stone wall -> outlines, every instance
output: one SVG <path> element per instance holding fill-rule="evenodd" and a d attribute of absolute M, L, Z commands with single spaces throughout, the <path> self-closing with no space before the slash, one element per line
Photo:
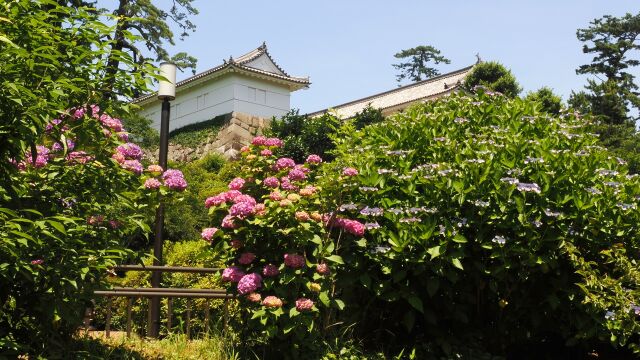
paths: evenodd
<path fill-rule="evenodd" d="M 236 158 L 242 146 L 249 144 L 254 136 L 262 134 L 262 130 L 269 125 L 270 120 L 260 117 L 238 112 L 233 112 L 226 115 L 225 124 L 218 132 L 216 136 L 211 136 L 204 142 L 195 148 L 186 147 L 179 144 L 169 144 L 168 159 L 172 161 L 182 162 L 196 160 L 211 152 L 218 152 L 228 159 Z M 148 154 L 148 157 L 157 161 L 159 150 L 157 150 L 152 154 Z"/>

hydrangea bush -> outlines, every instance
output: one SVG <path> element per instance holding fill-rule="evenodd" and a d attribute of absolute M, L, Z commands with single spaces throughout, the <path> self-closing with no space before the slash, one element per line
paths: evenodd
<path fill-rule="evenodd" d="M 352 176 L 344 188 L 338 204 L 343 214 L 364 224 L 366 231 L 362 239 L 343 243 L 339 253 L 349 266 L 338 273 L 338 287 L 344 290 L 343 298 L 363 334 L 379 333 L 381 327 L 395 334 L 422 335 L 447 352 L 453 344 L 467 344 L 482 338 L 481 347 L 502 355 L 525 343 L 558 343 L 586 347 L 602 342 L 638 350 L 640 324 L 639 215 L 640 184 L 636 174 L 628 174 L 625 162 L 597 145 L 597 135 L 585 130 L 590 121 L 570 112 L 556 117 L 539 112 L 533 103 L 519 99 L 509 100 L 497 93 L 480 91 L 477 96 L 454 95 L 408 109 L 384 122 L 358 131 L 347 128 L 337 147 L 337 160 L 327 168 L 326 181 L 332 182 L 329 175 L 349 166 L 343 174 Z"/>
<path fill-rule="evenodd" d="M 333 281 L 336 267 L 344 263 L 336 254 L 340 245 L 340 238 L 360 238 L 364 233 L 364 226 L 359 222 L 332 211 L 319 196 L 319 189 L 316 185 L 318 168 L 323 160 L 317 155 L 309 155 L 304 164 L 297 164 L 293 159 L 276 157 L 283 144 L 278 138 L 256 137 L 250 145 L 241 150 L 241 169 L 237 177 L 228 184 L 229 190 L 206 199 L 205 204 L 213 218 L 213 227 L 203 229 L 202 238 L 224 254 L 229 266 L 222 272 L 222 279 L 227 282 L 229 291 L 236 294 L 248 313 L 247 324 L 254 339 L 270 339 L 270 346 L 277 347 L 276 340 L 286 340 L 280 344 L 294 351 L 296 347 L 314 345 L 308 340 L 331 325 L 331 308 L 343 308 L 344 304 L 337 296 Z M 299 340 L 291 347 L 290 338 Z M 337 178 L 348 178 L 351 174 Z"/>
<path fill-rule="evenodd" d="M 82 319 L 85 307 L 93 297 L 93 290 L 103 286 L 109 267 L 127 259 L 132 260 L 135 256 L 122 241 L 138 228 L 148 233 L 147 215 L 153 211 L 159 193 L 170 194 L 184 190 L 187 184 L 179 171 L 162 169 L 159 165 L 150 165 L 145 169 L 140 162 L 142 151 L 137 145 L 128 141 L 128 135 L 120 120 L 102 112 L 97 105 L 69 109 L 48 123 L 37 145 L 24 155 L 24 160 L 4 159 L 12 164 L 10 174 L 12 187 L 4 189 L 9 195 L 0 202 L 0 235 L 2 242 L 0 250 L 0 349 L 10 354 L 25 352 L 36 354 L 48 351 L 53 343 L 62 346 L 64 339 L 72 334 Z"/>

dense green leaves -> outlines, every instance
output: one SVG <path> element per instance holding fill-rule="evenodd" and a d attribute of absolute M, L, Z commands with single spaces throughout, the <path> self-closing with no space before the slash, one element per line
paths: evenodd
<path fill-rule="evenodd" d="M 556 117 L 541 111 L 536 102 L 509 98 L 489 91 L 472 96 L 457 95 L 416 106 L 359 132 L 349 128 L 336 148 L 337 160 L 327 168 L 351 166 L 359 170 L 357 180 L 342 189 L 341 204 L 356 204 L 344 214 L 358 217 L 369 229 L 363 241 L 343 243 L 340 254 L 349 268 L 337 278 L 350 313 L 366 333 L 381 326 L 392 331 L 407 331 L 451 344 L 463 344 L 482 338 L 485 351 L 507 354 L 517 343 L 555 341 L 583 344 L 612 339 L 612 345 L 637 349 L 638 315 L 640 297 L 637 256 L 640 252 L 638 237 L 640 183 L 636 175 L 628 173 L 625 162 L 598 145 L 598 136 L 589 132 L 589 120 L 565 112 Z M 359 313 L 362 298 L 373 299 L 367 310 Z"/>

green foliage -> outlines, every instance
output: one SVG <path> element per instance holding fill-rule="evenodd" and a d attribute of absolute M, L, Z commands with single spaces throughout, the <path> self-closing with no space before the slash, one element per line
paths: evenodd
<path fill-rule="evenodd" d="M 208 215 L 203 205 L 206 198 L 226 189 L 227 182 L 235 176 L 234 171 L 237 165 L 232 162 L 226 162 L 222 156 L 216 153 L 212 153 L 200 159 L 192 162 L 175 164 L 183 172 L 190 187 L 183 194 L 183 201 L 166 207 L 165 224 L 165 234 L 166 238 L 174 241 L 198 239 L 200 231 L 208 222 Z"/>
<path fill-rule="evenodd" d="M 146 233 L 151 230 L 144 222 L 146 213 L 153 209 L 149 206 L 157 201 L 154 194 L 141 191 L 143 180 L 111 158 L 116 146 L 121 144 L 115 132 L 104 126 L 85 109 L 85 115 L 69 115 L 59 118 L 62 122 L 40 138 L 36 160 L 16 163 L 16 167 L 9 175 L 15 197 L 0 202 L 0 236 L 4 240 L 0 252 L 0 352 L 10 356 L 26 352 L 36 355 L 60 350 L 80 323 L 84 308 L 93 297 L 93 291 L 102 286 L 107 269 L 119 262 L 135 260 L 136 254 L 126 248 L 122 240 L 139 229 Z M 60 141 L 65 143 L 67 139 L 74 141 L 58 149 L 51 145 Z M 92 110 L 96 117 L 107 116 Z"/>
<path fill-rule="evenodd" d="M 593 114 L 604 117 L 604 121 L 611 124 L 622 124 L 630 119 L 628 112 L 629 104 L 640 109 L 640 99 L 637 92 L 638 88 L 634 81 L 635 76 L 628 71 L 632 68 L 639 65 L 640 61 L 629 57 L 640 49 L 640 44 L 636 43 L 640 35 L 640 14 L 633 15 L 628 13 L 624 16 L 619 18 L 608 15 L 592 21 L 590 27 L 577 30 L 577 39 L 584 43 L 582 51 L 586 54 L 594 54 L 591 63 L 580 66 L 575 72 L 579 74 L 603 75 L 606 79 L 599 83 L 591 79 L 586 89 L 591 92 L 590 97 Z"/>
<path fill-rule="evenodd" d="M 244 316 L 241 330 L 246 344 L 266 352 L 266 357 L 278 355 L 287 358 L 308 358 L 311 351 L 317 351 L 320 346 L 316 339 L 333 323 L 332 312 L 344 308 L 344 303 L 337 297 L 333 282 L 332 270 L 344 265 L 342 258 L 336 254 L 340 247 L 340 237 L 346 241 L 358 236 L 338 231 L 338 218 L 323 218 L 321 214 L 327 212 L 315 186 L 317 168 L 321 158 L 295 166 L 293 160 L 264 154 L 265 149 L 279 155 L 280 144 L 269 145 L 259 142 L 265 137 L 257 137 L 251 146 L 243 150 L 240 169 L 229 185 L 230 191 L 219 194 L 207 201 L 213 225 L 221 228 L 210 228 L 203 231 L 203 237 L 210 241 L 215 251 L 223 255 L 228 266 L 223 273 L 223 280 L 229 281 L 228 292 L 237 294 Z M 257 285 L 252 288 L 246 281 L 252 278 L 257 279 Z M 337 225 L 325 227 L 325 220 Z M 240 189 L 244 195 L 233 194 Z M 283 180 L 288 173 L 290 180 Z"/>
<path fill-rule="evenodd" d="M 353 120 L 355 126 L 358 130 L 363 128 L 368 125 L 378 123 L 384 120 L 384 116 L 382 115 L 382 111 L 379 109 L 373 108 L 369 103 L 368 106 L 364 108 L 361 112 L 357 112 Z"/>
<path fill-rule="evenodd" d="M 589 79 L 584 91 L 572 92 L 568 102 L 571 107 L 583 113 L 590 113 L 602 123 L 594 126 L 594 131 L 600 133 L 601 144 L 605 146 L 618 156 L 628 160 L 630 170 L 637 172 L 640 168 L 640 159 L 638 155 L 639 139 L 635 126 L 635 120 L 630 107 L 640 108 L 640 100 L 638 96 L 638 85 L 634 82 L 635 77 L 630 70 L 640 64 L 638 60 L 631 57 L 640 49 L 637 40 L 640 35 L 640 15 L 627 14 L 620 18 L 608 16 L 593 20 L 588 28 L 576 30 L 578 39 L 584 43 L 583 53 L 595 55 L 590 63 L 581 66 L 575 71 L 579 74 L 594 75 L 597 79 Z"/>
<path fill-rule="evenodd" d="M 270 127 L 265 131 L 265 135 L 279 138 L 284 141 L 284 148 L 280 151 L 281 156 L 293 158 L 297 162 L 303 162 L 308 154 L 317 154 L 329 162 L 332 158 L 330 151 L 335 147 L 332 139 L 341 123 L 339 119 L 329 114 L 324 114 L 318 117 L 308 117 L 305 115 L 300 115 L 298 110 L 292 110 L 279 119 L 274 118 L 271 122 Z"/>
<path fill-rule="evenodd" d="M 226 115 L 219 115 L 212 119 L 185 126 L 174 130 L 170 132 L 169 136 L 171 144 L 178 144 L 187 147 L 194 148 L 204 143 L 211 136 L 215 137 L 221 127 L 227 123 L 229 119 Z"/>
<path fill-rule="evenodd" d="M 347 216 L 357 216 L 369 229 L 362 240 L 342 241 L 339 253 L 347 266 L 337 273 L 337 284 L 348 307 L 341 321 L 358 322 L 358 329 L 373 342 L 413 344 L 427 338 L 433 354 L 441 353 L 452 358 L 456 345 L 479 344 L 478 350 L 517 357 L 530 346 L 558 344 L 550 349 L 536 349 L 554 356 L 606 346 L 638 350 L 640 279 L 637 259 L 640 252 L 637 199 L 640 194 L 639 177 L 628 174 L 625 164 L 598 145 L 597 137 L 587 131 L 588 120 L 567 112 L 556 118 L 538 111 L 537 104 L 517 98 L 512 100 L 489 91 L 470 97 L 455 95 L 416 106 L 360 131 L 347 128 L 336 147 L 337 161 L 327 165 L 326 182 L 331 183 L 330 173 L 344 166 L 354 166 L 360 174 L 342 190 L 339 204 L 355 204 L 354 210 L 342 212 Z"/>
<path fill-rule="evenodd" d="M 0 6 L 0 74 L 0 158 L 22 159 L 26 150 L 33 145 L 47 122 L 58 117 L 71 104 L 99 103 L 103 108 L 109 108 L 104 100 L 101 85 L 97 78 L 105 64 L 104 56 L 114 43 L 106 37 L 114 30 L 101 22 L 96 14 L 84 8 L 60 6 L 55 2 L 46 0 L 36 1 L 20 0 L 3 2 Z M 114 74 L 110 81 L 113 91 L 125 98 L 131 97 L 136 90 L 146 88 L 141 72 L 153 73 L 153 69 L 146 63 L 134 63 L 130 57 L 123 55 L 120 59 L 121 63 L 130 68 L 132 73 L 122 71 Z M 4 189 L 0 189 L 0 196 L 10 189 L 7 176 L 10 172 L 6 160 L 0 163 L 0 178 Z M 113 116 L 126 114 L 127 106 L 111 107 Z"/>
<path fill-rule="evenodd" d="M 441 55 L 440 54 L 440 50 L 428 45 L 423 45 L 408 49 L 402 50 L 394 55 L 395 58 L 400 59 L 410 58 L 409 60 L 397 64 L 393 64 L 393 67 L 401 72 L 401 73 L 396 76 L 398 83 L 405 79 L 415 82 L 434 77 L 440 74 L 439 70 L 433 67 L 428 66 L 429 63 L 438 64 L 442 63 L 446 64 L 450 64 L 450 60 Z"/>
<path fill-rule="evenodd" d="M 167 44 L 174 45 L 174 35 L 169 23 L 181 30 L 180 38 L 184 39 L 190 32 L 195 30 L 195 26 L 188 17 L 199 14 L 192 4 L 192 0 L 179 0 L 173 1 L 167 10 L 150 0 L 141 1 L 137 0 L 120 0 L 112 11 L 115 24 L 109 37 L 113 42 L 112 47 L 108 55 L 107 65 L 104 74 L 104 89 L 109 92 L 113 89 L 110 81 L 128 64 L 122 62 L 122 57 L 131 57 L 135 63 L 143 63 L 149 60 L 146 56 L 149 52 L 158 61 L 173 61 L 181 68 L 191 68 L 194 74 L 197 59 L 183 52 L 170 57 L 165 48 Z M 98 12 L 106 15 L 109 9 L 99 7 Z M 141 50 L 139 45 L 144 45 L 145 49 Z M 138 36 L 131 37 L 134 34 Z"/>
<path fill-rule="evenodd" d="M 145 149 L 150 150 L 158 149 L 159 144 L 159 132 L 152 127 L 152 120 L 149 119 L 142 116 L 134 110 L 123 119 L 123 124 L 129 133 L 131 141 L 135 142 Z"/>
<path fill-rule="evenodd" d="M 478 86 L 482 86 L 494 91 L 498 91 L 508 97 L 513 98 L 517 96 L 523 90 L 520 86 L 511 71 L 499 62 L 489 61 L 491 62 L 483 62 L 476 64 L 471 72 L 465 79 L 464 87 L 469 91 L 473 91 Z"/>
<path fill-rule="evenodd" d="M 559 95 L 554 94 L 552 89 L 548 87 L 542 87 L 536 91 L 528 93 L 525 98 L 527 101 L 536 102 L 540 104 L 541 110 L 555 115 L 559 115 L 562 108 L 562 101 Z"/>

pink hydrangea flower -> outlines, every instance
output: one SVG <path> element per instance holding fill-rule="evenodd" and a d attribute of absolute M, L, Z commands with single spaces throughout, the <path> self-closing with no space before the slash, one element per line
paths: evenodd
<path fill-rule="evenodd" d="M 127 170 L 131 171 L 137 175 L 138 175 L 142 174 L 143 168 L 142 164 L 137 160 L 126 160 L 122 163 L 122 167 Z"/>
<path fill-rule="evenodd" d="M 212 206 L 218 206 L 225 202 L 225 201 L 224 197 L 217 195 L 216 196 L 210 197 L 208 197 L 205 201 L 205 206 L 206 208 L 210 208 Z"/>
<path fill-rule="evenodd" d="M 261 146 L 261 145 L 265 145 L 266 139 L 264 136 L 257 136 L 252 139 L 252 145 Z"/>
<path fill-rule="evenodd" d="M 328 265 L 325 263 L 318 263 L 316 267 L 316 271 L 317 273 L 322 275 L 326 275 L 330 273 L 330 269 Z"/>
<path fill-rule="evenodd" d="M 67 156 L 67 161 L 71 163 L 75 163 L 84 164 L 92 160 L 94 158 L 93 157 L 89 155 L 84 151 L 76 151 L 69 153 Z"/>
<path fill-rule="evenodd" d="M 129 133 L 125 132 L 118 132 L 117 135 L 120 140 L 125 142 L 129 141 Z"/>
<path fill-rule="evenodd" d="M 288 178 L 292 181 L 297 181 L 304 180 L 306 177 L 305 172 L 302 170 L 298 168 L 293 168 L 288 174 Z"/>
<path fill-rule="evenodd" d="M 125 160 L 126 160 L 124 155 L 118 152 L 115 152 L 111 157 L 118 162 L 118 163 L 123 164 Z"/>
<path fill-rule="evenodd" d="M 255 260 L 256 256 L 254 253 L 248 252 L 246 252 L 241 254 L 238 260 L 239 263 L 243 265 L 247 265 L 251 263 Z"/>
<path fill-rule="evenodd" d="M 284 199 L 280 201 L 279 204 L 280 207 L 287 207 L 292 206 L 293 203 L 288 199 Z"/>
<path fill-rule="evenodd" d="M 277 266 L 270 264 L 266 265 L 265 265 L 262 272 L 265 277 L 274 277 L 278 275 L 279 275 L 279 270 Z"/>
<path fill-rule="evenodd" d="M 295 167 L 295 162 L 293 159 L 289 158 L 281 158 L 277 160 L 275 164 L 275 168 L 278 170 L 286 169 Z"/>
<path fill-rule="evenodd" d="M 283 146 L 283 142 L 281 139 L 277 138 L 269 138 L 264 141 L 264 145 L 272 147 L 281 147 Z"/>
<path fill-rule="evenodd" d="M 163 168 L 160 165 L 154 164 L 147 166 L 147 171 L 153 173 L 158 173 L 158 174 L 163 172 Z"/>
<path fill-rule="evenodd" d="M 119 221 L 115 220 L 111 220 L 109 221 L 109 225 L 112 229 L 116 229 L 120 227 L 121 223 Z"/>
<path fill-rule="evenodd" d="M 144 184 L 145 188 L 150 189 L 157 189 L 161 186 L 161 182 L 158 180 L 154 178 L 148 178 L 145 182 Z"/>
<path fill-rule="evenodd" d="M 259 274 L 255 273 L 251 273 L 242 277 L 239 281 L 237 285 L 238 293 L 243 295 L 254 292 L 261 287 L 262 283 L 262 278 Z"/>
<path fill-rule="evenodd" d="M 242 241 L 241 241 L 237 239 L 234 239 L 229 242 L 231 247 L 234 249 L 240 249 L 243 245 Z"/>
<path fill-rule="evenodd" d="M 350 167 L 343 168 L 342 175 L 347 176 L 354 176 L 358 175 L 358 171 L 354 168 Z"/>
<path fill-rule="evenodd" d="M 356 220 L 338 218 L 334 220 L 335 225 L 343 229 L 347 232 L 353 235 L 358 236 L 363 236 L 365 231 L 365 225 Z"/>
<path fill-rule="evenodd" d="M 314 303 L 311 299 L 305 298 L 300 298 L 296 300 L 296 309 L 301 312 L 309 311 L 313 309 Z"/>
<path fill-rule="evenodd" d="M 251 302 L 258 303 L 262 300 L 262 298 L 260 294 L 255 292 L 253 292 L 246 295 L 246 299 Z"/>
<path fill-rule="evenodd" d="M 317 190 L 316 186 L 308 185 L 307 186 L 299 191 L 299 194 L 302 196 L 312 196 Z"/>
<path fill-rule="evenodd" d="M 255 205 L 254 210 L 254 211 L 256 215 L 261 216 L 265 214 L 266 212 L 266 205 L 263 203 L 259 203 Z"/>
<path fill-rule="evenodd" d="M 252 206 L 255 206 L 257 202 L 256 201 L 252 196 L 244 194 L 240 194 L 242 195 L 235 196 L 232 201 L 236 204 L 246 203 Z"/>
<path fill-rule="evenodd" d="M 116 151 L 122 154 L 127 159 L 135 160 L 139 160 L 143 157 L 143 152 L 141 148 L 137 145 L 133 143 L 124 143 L 126 144 L 119 145 L 116 149 Z"/>
<path fill-rule="evenodd" d="M 250 152 L 250 148 L 248 146 L 245 146 L 241 147 L 240 151 L 243 153 L 245 153 Z"/>
<path fill-rule="evenodd" d="M 265 297 L 262 303 L 263 306 L 270 308 L 278 308 L 283 306 L 283 303 L 281 299 L 275 296 L 269 296 Z"/>
<path fill-rule="evenodd" d="M 162 177 L 164 180 L 175 177 L 184 178 L 184 177 L 183 173 L 179 170 L 173 169 L 168 169 L 163 173 Z"/>
<path fill-rule="evenodd" d="M 271 150 L 267 149 L 263 149 L 260 153 L 262 156 L 267 157 L 272 156 L 273 154 Z"/>
<path fill-rule="evenodd" d="M 286 266 L 290 267 L 295 269 L 304 267 L 305 263 L 305 259 L 303 256 L 296 254 L 285 254 L 284 257 L 284 262 Z"/>
<path fill-rule="evenodd" d="M 205 240 L 209 242 L 211 242 L 213 237 L 216 233 L 218 230 L 217 228 L 213 227 L 211 228 L 205 228 L 201 233 L 201 237 Z"/>
<path fill-rule="evenodd" d="M 93 117 L 94 117 L 98 116 L 100 111 L 100 107 L 96 104 L 92 104 L 88 107 L 91 109 L 91 113 Z"/>
<path fill-rule="evenodd" d="M 44 260 L 40 259 L 36 259 L 29 262 L 33 265 L 40 265 L 44 263 Z"/>
<path fill-rule="evenodd" d="M 274 191 L 270 193 L 269 198 L 273 201 L 279 201 L 285 198 L 283 196 L 280 192 L 276 191 Z"/>
<path fill-rule="evenodd" d="M 223 281 L 236 282 L 240 281 L 240 280 L 245 274 L 243 270 L 237 267 L 233 266 L 223 269 L 222 278 Z"/>
<path fill-rule="evenodd" d="M 236 224 L 234 223 L 234 219 L 232 216 L 228 215 L 223 218 L 221 225 L 224 228 L 232 229 L 236 228 Z"/>
<path fill-rule="evenodd" d="M 290 191 L 296 191 L 300 188 L 299 187 L 291 183 L 289 179 L 285 177 L 284 176 L 281 180 L 281 187 L 283 190 Z"/>
<path fill-rule="evenodd" d="M 238 190 L 242 189 L 245 183 L 245 180 L 241 178 L 237 177 L 236 177 L 228 184 L 228 188 L 231 190 Z"/>
<path fill-rule="evenodd" d="M 319 156 L 315 154 L 312 154 L 308 156 L 306 160 L 306 163 L 313 164 L 318 164 L 322 163 L 322 158 Z"/>
<path fill-rule="evenodd" d="M 273 188 L 277 188 L 280 184 L 279 180 L 275 177 L 268 177 L 264 179 L 263 183 L 266 187 Z"/>
<path fill-rule="evenodd" d="M 165 186 L 169 187 L 169 189 L 178 191 L 182 191 L 186 189 L 188 185 L 185 179 L 181 177 L 170 177 L 164 180 L 164 182 Z"/>
<path fill-rule="evenodd" d="M 299 211 L 295 213 L 295 218 L 299 221 L 303 222 L 311 220 L 310 219 L 310 217 L 308 213 L 304 211 Z"/>
<path fill-rule="evenodd" d="M 122 124 L 120 120 L 116 118 L 113 118 L 106 114 L 102 114 L 99 119 L 99 120 L 102 124 L 108 128 L 109 128 L 116 132 L 122 132 L 124 129 Z"/>
<path fill-rule="evenodd" d="M 225 201 L 235 201 L 235 199 L 239 196 L 243 195 L 240 191 L 236 190 L 230 190 L 219 195 L 221 195 L 224 197 Z"/>
<path fill-rule="evenodd" d="M 85 109 L 83 108 L 78 108 L 74 110 L 71 116 L 73 120 L 78 119 L 83 117 L 85 113 Z"/>

